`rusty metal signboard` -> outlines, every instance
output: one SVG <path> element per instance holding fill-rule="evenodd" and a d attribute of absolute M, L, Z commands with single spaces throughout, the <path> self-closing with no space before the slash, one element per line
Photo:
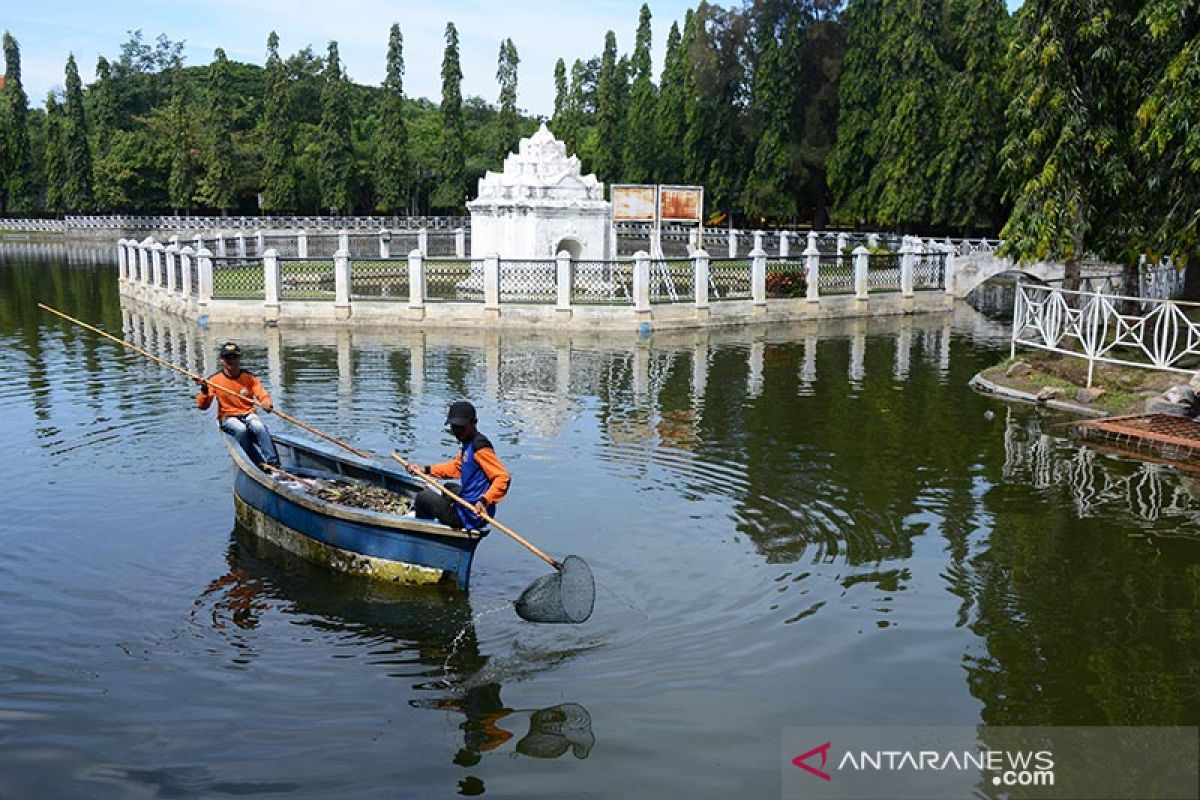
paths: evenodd
<path fill-rule="evenodd" d="M 618 185 L 614 184 L 611 188 L 611 196 L 613 212 L 613 220 L 618 221 L 638 221 L 653 222 L 655 218 L 657 193 L 655 185 Z"/>
<path fill-rule="evenodd" d="M 664 222 L 701 222 L 703 211 L 703 187 L 693 186 L 674 186 L 664 185 L 659 187 L 659 219 Z"/>

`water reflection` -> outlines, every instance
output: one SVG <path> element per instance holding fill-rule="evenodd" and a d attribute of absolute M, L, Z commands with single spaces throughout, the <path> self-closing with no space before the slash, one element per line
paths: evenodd
<path fill-rule="evenodd" d="M 476 631 L 478 614 L 465 594 L 438 586 L 411 587 L 363 580 L 353 576 L 333 575 L 238 526 L 234 528 L 226 556 L 228 571 L 210 582 L 194 603 L 192 621 L 212 628 L 235 650 L 231 663 L 242 668 L 254 660 L 255 632 L 265 615 L 284 614 L 290 622 L 368 645 L 374 661 L 395 677 L 410 680 L 417 695 L 407 703 L 412 707 L 461 714 L 462 747 L 451 758 L 457 766 L 477 765 L 483 754 L 500 749 L 527 728 L 511 749 L 523 756 L 551 760 L 569 752 L 577 759 L 586 759 L 595 743 L 590 714 L 580 703 L 561 702 L 545 708 L 514 709 L 503 702 L 496 670 L 487 670 L 489 659 L 480 649 Z"/>

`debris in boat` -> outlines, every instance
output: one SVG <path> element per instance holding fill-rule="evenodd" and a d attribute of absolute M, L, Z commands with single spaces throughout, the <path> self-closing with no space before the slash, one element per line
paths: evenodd
<path fill-rule="evenodd" d="M 395 515 L 403 515 L 410 510 L 412 503 L 411 499 L 377 485 L 354 481 L 333 481 L 317 479 L 307 489 L 310 493 L 323 500 L 341 505 Z"/>

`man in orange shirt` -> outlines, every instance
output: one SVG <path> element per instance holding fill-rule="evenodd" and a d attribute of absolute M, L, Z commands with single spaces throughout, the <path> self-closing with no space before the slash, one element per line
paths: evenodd
<path fill-rule="evenodd" d="M 455 437 L 461 444 L 461 450 L 454 460 L 429 466 L 409 464 L 409 472 L 426 474 L 441 478 L 460 478 L 462 484 L 448 483 L 447 488 L 475 506 L 474 514 L 433 489 L 425 489 L 414 500 L 415 517 L 426 519 L 435 519 L 452 528 L 480 529 L 486 524 L 479 514 L 494 515 L 496 504 L 506 495 L 511 479 L 509 473 L 498 457 L 489 439 L 478 431 L 476 411 L 473 405 L 466 401 L 457 401 L 450 406 L 446 422 Z"/>
<path fill-rule="evenodd" d="M 259 409 L 269 414 L 272 409 L 272 400 L 256 376 L 240 367 L 241 350 L 235 342 L 225 342 L 218 351 L 222 370 L 203 381 L 198 381 L 200 388 L 197 398 L 197 406 L 203 410 L 209 408 L 214 398 L 217 400 L 219 425 L 222 431 L 236 439 L 253 462 L 278 467 L 281 462 L 268 429 L 255 412 Z"/>

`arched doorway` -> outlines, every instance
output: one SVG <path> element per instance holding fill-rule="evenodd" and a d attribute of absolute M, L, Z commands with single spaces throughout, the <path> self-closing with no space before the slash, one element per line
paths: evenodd
<path fill-rule="evenodd" d="M 570 256 L 572 260 L 579 260 L 582 254 L 582 244 L 574 237 L 569 236 L 561 238 L 554 248 L 552 256 L 556 256 L 560 252 L 566 251 Z"/>

